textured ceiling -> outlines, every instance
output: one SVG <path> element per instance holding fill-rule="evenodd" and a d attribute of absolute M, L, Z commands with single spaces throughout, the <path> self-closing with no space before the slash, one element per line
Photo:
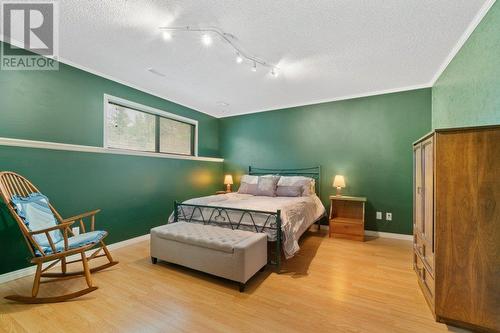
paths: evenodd
<path fill-rule="evenodd" d="M 314 103 L 385 91 L 400 90 L 430 85 L 450 53 L 487 0 L 409 0 L 331 1 L 278 0 L 236 1 L 194 0 L 172 1 L 148 0 L 60 0 L 60 56 L 64 60 L 192 108 L 218 117 Z M 217 37 L 210 48 L 200 44 L 200 35 L 190 32 L 177 32 L 171 41 L 164 41 L 158 27 L 163 26 L 185 26 L 216 26 L 236 37 L 238 45 L 248 52 L 278 65 L 281 74 L 276 78 L 271 77 L 267 70 L 250 71 L 251 63 L 236 64 L 233 50 Z M 147 68 L 153 68 L 165 76 L 153 75 Z"/>

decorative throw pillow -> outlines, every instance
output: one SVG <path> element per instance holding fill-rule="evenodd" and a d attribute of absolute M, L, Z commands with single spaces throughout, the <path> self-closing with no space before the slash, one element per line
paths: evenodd
<path fill-rule="evenodd" d="M 238 190 L 238 193 L 242 194 L 246 194 L 257 195 L 257 184 L 252 184 L 244 182 L 242 182 Z"/>
<path fill-rule="evenodd" d="M 258 183 L 258 176 L 250 175 L 243 175 L 240 180 L 241 183 L 256 184 Z"/>
<path fill-rule="evenodd" d="M 258 178 L 257 191 L 257 195 L 260 196 L 267 196 L 272 197 L 276 196 L 276 190 L 277 184 L 280 178 L 279 176 L 262 176 Z"/>
<path fill-rule="evenodd" d="M 238 190 L 238 193 L 242 194 L 246 194 L 257 195 L 256 193 L 257 193 L 258 176 L 248 175 L 243 175 L 241 178 L 240 182 L 240 186 Z"/>
<path fill-rule="evenodd" d="M 303 189 L 302 186 L 278 186 L 276 191 L 276 195 L 279 197 L 298 197 L 302 196 Z"/>
<path fill-rule="evenodd" d="M 309 196 L 315 194 L 315 180 L 312 178 L 301 176 L 284 176 L 282 177 L 281 177 L 278 183 L 278 187 L 285 186 L 301 186 L 302 188 L 302 196 Z"/>
<path fill-rule="evenodd" d="M 17 212 L 24 222 L 30 231 L 36 231 L 55 226 L 58 224 L 49 206 L 48 198 L 39 193 L 32 193 L 27 197 L 13 196 L 11 200 L 14 205 Z M 32 235 L 34 239 L 41 247 L 49 247 L 50 244 L 45 234 Z M 58 230 L 54 230 L 49 232 L 50 237 L 54 243 L 60 242 L 63 238 L 62 233 Z"/>

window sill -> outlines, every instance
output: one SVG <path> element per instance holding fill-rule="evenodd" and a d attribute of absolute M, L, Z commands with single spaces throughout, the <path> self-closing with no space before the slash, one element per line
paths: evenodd
<path fill-rule="evenodd" d="M 41 141 L 18 139 L 0 137 L 0 146 L 7 146 L 32 148 L 80 152 L 97 153 L 124 155 L 148 157 L 173 159 L 192 160 L 198 161 L 215 162 L 221 163 L 225 160 L 221 158 L 193 156 L 159 153 L 114 149 L 94 146 L 78 145 Z"/>

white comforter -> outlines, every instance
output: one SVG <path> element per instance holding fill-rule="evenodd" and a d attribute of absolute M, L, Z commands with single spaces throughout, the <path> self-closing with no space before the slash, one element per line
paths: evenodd
<path fill-rule="evenodd" d="M 319 198 L 315 195 L 304 197 L 277 197 L 255 196 L 246 194 L 232 193 L 218 195 L 214 195 L 187 200 L 183 203 L 211 206 L 275 212 L 279 209 L 281 210 L 281 215 L 283 238 L 283 248 L 286 258 L 292 257 L 299 249 L 298 241 L 300 237 L 311 225 L 325 214 L 325 209 Z M 255 223 L 260 226 L 265 223 L 265 219 L 256 218 Z"/>

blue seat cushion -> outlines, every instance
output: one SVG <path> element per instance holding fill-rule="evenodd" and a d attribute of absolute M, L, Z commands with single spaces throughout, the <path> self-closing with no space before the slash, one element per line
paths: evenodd
<path fill-rule="evenodd" d="M 40 193 L 32 193 L 25 197 L 16 195 L 11 198 L 11 201 L 19 216 L 31 232 L 40 230 L 56 226 L 58 223 L 49 206 L 49 201 L 47 197 Z M 34 240 L 41 248 L 50 246 L 49 242 L 45 233 L 33 235 Z M 64 238 L 60 230 L 54 230 L 49 232 L 50 237 L 54 243 L 60 242 Z"/>
<path fill-rule="evenodd" d="M 95 244 L 99 242 L 107 235 L 107 231 L 94 231 L 90 232 L 84 233 L 68 238 L 68 250 L 91 244 Z M 44 247 L 42 248 L 46 255 L 47 255 L 64 251 L 64 239 L 54 244 L 57 251 L 54 252 L 50 246 Z M 36 250 L 35 253 L 37 256 L 41 256 L 40 251 Z"/>

